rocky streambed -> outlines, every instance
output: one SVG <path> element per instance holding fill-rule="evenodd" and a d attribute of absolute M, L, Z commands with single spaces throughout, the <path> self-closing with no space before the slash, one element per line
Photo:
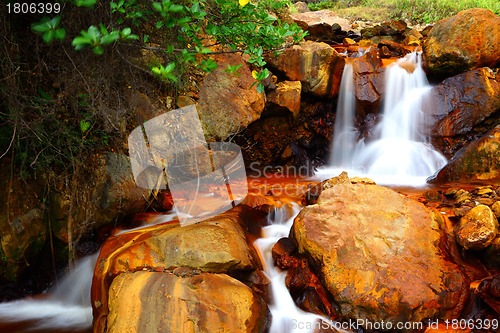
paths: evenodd
<path fill-rule="evenodd" d="M 496 187 L 478 187 L 468 191 L 456 188 L 429 190 L 425 192 L 402 194 L 366 179 L 349 178 L 346 173 L 313 186 L 311 182 L 268 184 L 263 178 L 261 187 L 253 189 L 245 203 L 216 217 L 184 228 L 173 222 L 115 236 L 106 242 L 98 259 L 92 287 L 92 304 L 94 311 L 94 332 L 187 332 L 227 331 L 232 332 L 263 332 L 273 321 L 268 308 L 275 302 L 268 277 L 263 272 L 262 263 L 252 243 L 259 235 L 260 228 L 267 225 L 266 214 L 276 214 L 278 208 L 291 210 L 291 201 L 306 204 L 295 219 L 289 236 L 279 240 L 273 248 L 272 255 L 275 264 L 287 272 L 286 285 L 299 307 L 309 312 L 321 315 L 324 321 L 333 320 L 338 327 L 350 320 L 392 325 L 407 323 L 423 328 L 406 331 L 422 331 L 435 322 L 445 326 L 446 320 L 493 321 L 498 318 L 498 301 L 499 263 L 497 210 L 500 202 Z M 488 199 L 491 206 L 480 204 L 461 216 L 472 202 Z M 282 332 L 294 332 L 298 323 L 291 318 Z M 284 188 L 295 191 L 295 196 L 280 196 Z"/>

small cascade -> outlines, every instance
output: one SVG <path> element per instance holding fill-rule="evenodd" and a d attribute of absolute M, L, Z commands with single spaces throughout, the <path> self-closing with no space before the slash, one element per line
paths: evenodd
<path fill-rule="evenodd" d="M 345 166 L 349 166 L 353 161 L 353 155 L 356 145 L 358 137 L 358 132 L 354 125 L 354 119 L 355 101 L 353 77 L 353 67 L 351 63 L 346 63 L 341 80 L 342 84 L 340 89 L 335 122 L 333 145 L 331 161 L 332 165 Z"/>
<path fill-rule="evenodd" d="M 16 332 L 51 332 L 55 331 L 62 332 L 68 331 L 79 332 L 84 332 L 88 330 L 92 327 L 92 310 L 90 302 L 90 291 L 92 278 L 98 254 L 99 253 L 82 258 L 71 272 L 65 275 L 61 281 L 53 289 L 48 291 L 48 296 L 40 298 L 27 298 L 10 302 L 0 303 L 0 323 L 19 323 L 19 327 L 24 327 L 22 323 L 30 323 L 26 329 L 16 328 Z"/>
<path fill-rule="evenodd" d="M 272 316 L 272 325 L 270 329 L 270 333 L 309 333 L 315 331 L 311 329 L 321 319 L 328 322 L 328 320 L 318 315 L 306 312 L 296 306 L 285 284 L 286 273 L 274 265 L 272 255 L 272 247 L 280 238 L 288 236 L 295 217 L 300 212 L 300 208 L 296 203 L 291 204 L 286 204 L 279 208 L 277 208 L 270 214 L 268 220 L 270 224 L 262 229 L 262 238 L 255 240 L 254 245 L 259 252 L 264 264 L 264 271 L 270 280 L 272 289 L 272 304 L 269 305 Z"/>
<path fill-rule="evenodd" d="M 423 104 L 428 100 L 431 87 L 428 83 L 421 62 L 421 53 L 414 52 L 388 66 L 385 72 L 385 82 L 386 90 L 381 120 L 373 131 L 374 137 L 366 140 L 362 139 L 355 143 L 358 133 L 354 126 L 355 104 L 352 66 L 346 65 L 341 85 L 331 160 L 329 166 L 318 170 L 317 177 L 327 177 L 336 175 L 342 171 L 347 171 L 352 175 L 369 177 L 383 184 L 393 184 L 424 185 L 426 179 L 446 164 L 446 158 L 431 145 L 428 138 L 424 135 L 427 118 L 423 110 Z"/>

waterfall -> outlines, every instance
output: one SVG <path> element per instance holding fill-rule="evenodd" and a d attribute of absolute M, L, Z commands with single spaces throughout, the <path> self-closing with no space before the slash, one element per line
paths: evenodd
<path fill-rule="evenodd" d="M 285 284 L 286 273 L 274 265 L 272 255 L 272 247 L 280 238 L 288 236 L 295 217 L 300 212 L 300 208 L 296 203 L 291 203 L 275 209 L 268 217 L 269 225 L 262 229 L 262 237 L 255 241 L 254 245 L 259 252 L 263 262 L 265 273 L 271 281 L 272 295 L 272 303 L 269 305 L 272 316 L 272 325 L 270 329 L 270 333 L 312 333 L 320 320 L 329 323 L 329 320 L 318 315 L 306 312 L 296 306 Z"/>
<path fill-rule="evenodd" d="M 355 101 L 353 77 L 353 67 L 351 63 L 346 63 L 341 80 L 342 84 L 340 88 L 339 97 L 337 107 L 336 117 L 331 161 L 332 165 L 346 166 L 350 166 L 353 160 L 353 155 L 356 144 L 358 133 L 354 126 L 354 119 Z"/>
<path fill-rule="evenodd" d="M 431 145 L 427 136 L 423 134 L 428 121 L 426 115 L 423 111 L 423 105 L 429 98 L 430 86 L 422 68 L 421 53 L 414 52 L 399 60 L 387 67 L 385 73 L 385 93 L 381 120 L 373 131 L 374 137 L 366 140 L 362 139 L 355 143 L 358 134 L 353 124 L 355 112 L 354 87 L 352 77 L 352 66 L 347 65 L 342 79 L 332 149 L 332 156 L 329 166 L 318 170 L 317 177 L 327 177 L 336 175 L 342 171 L 347 171 L 352 175 L 370 177 L 382 184 L 399 184 L 420 185 L 425 184 L 425 180 L 446 164 L 446 158 Z"/>

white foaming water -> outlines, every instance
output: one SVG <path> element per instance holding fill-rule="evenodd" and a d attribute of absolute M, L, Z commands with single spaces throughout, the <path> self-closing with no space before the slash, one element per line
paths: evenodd
<path fill-rule="evenodd" d="M 331 160 L 329 166 L 318 170 L 316 176 L 322 178 L 338 175 L 342 171 L 348 171 L 350 175 L 370 177 L 379 183 L 390 184 L 423 185 L 429 177 L 446 164 L 446 158 L 431 145 L 428 138 L 422 134 L 426 125 L 426 116 L 422 109 L 423 104 L 429 97 L 430 86 L 422 68 L 420 53 L 414 52 L 387 67 L 385 74 L 386 94 L 384 98 L 384 107 L 381 120 L 374 130 L 374 138 L 366 142 L 363 139 L 354 144 L 358 134 L 354 126 L 355 104 L 352 74 L 352 66 L 346 66 L 342 80 L 337 115 Z"/>
<path fill-rule="evenodd" d="M 275 209 L 268 219 L 270 224 L 262 229 L 262 238 L 255 240 L 254 245 L 260 254 L 263 261 L 265 273 L 271 281 L 272 295 L 272 302 L 270 305 L 270 309 L 272 316 L 272 325 L 270 329 L 270 333 L 309 333 L 315 331 L 308 328 L 313 326 L 320 320 L 329 322 L 327 319 L 315 314 L 305 312 L 296 306 L 285 284 L 286 273 L 279 268 L 274 266 L 272 255 L 272 247 L 280 238 L 288 236 L 294 219 L 301 209 L 297 204 L 293 203 Z"/>
<path fill-rule="evenodd" d="M 90 291 L 92 278 L 98 254 L 99 253 L 82 258 L 71 272 L 65 275 L 58 285 L 48 292 L 49 296 L 38 299 L 28 298 L 4 303 L 0 303 L 0 322 L 20 323 L 25 322 L 32 322 L 30 327 L 23 330 L 27 332 L 30 331 L 49 330 L 53 329 L 80 330 L 82 331 L 88 329 L 92 326 L 92 310 L 90 302 Z"/>

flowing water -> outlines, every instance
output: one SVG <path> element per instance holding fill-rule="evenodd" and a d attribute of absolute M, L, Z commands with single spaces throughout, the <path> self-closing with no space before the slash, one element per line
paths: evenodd
<path fill-rule="evenodd" d="M 375 129 L 375 138 L 371 140 L 358 139 L 359 134 L 354 125 L 355 104 L 352 65 L 346 65 L 343 76 L 337 114 L 330 167 L 319 169 L 317 175 L 324 178 L 337 175 L 343 170 L 347 170 L 351 175 L 368 176 L 381 183 L 392 184 L 423 184 L 427 178 L 446 163 L 446 159 L 430 145 L 422 129 L 425 119 L 422 109 L 422 103 L 426 100 L 430 88 L 422 70 L 420 57 L 416 52 L 386 68 L 386 92 L 382 120 Z M 90 286 L 97 254 L 81 260 L 72 272 L 67 275 L 56 287 L 40 298 L 30 298 L 0 304 L 0 332 L 89 332 L 92 324 L 92 316 L 90 304 Z M 285 285 L 286 273 L 274 266 L 271 252 L 273 246 L 280 238 L 288 236 L 294 219 L 300 209 L 297 204 L 285 204 L 270 215 L 269 226 L 263 228 L 262 235 L 254 244 L 263 259 L 265 272 L 271 281 L 272 291 L 272 303 L 270 309 L 273 318 L 270 333 L 311 333 L 320 321 L 328 323 L 328 319 L 301 310 L 296 306 Z M 155 222 L 161 223 L 172 219 L 172 215 L 166 214 Z M 408 63 L 413 66 L 413 70 L 407 71 Z"/>
<path fill-rule="evenodd" d="M 39 298 L 27 298 L 10 302 L 0 303 L 0 332 L 89 332 L 92 325 L 92 312 L 90 300 L 90 291 L 92 278 L 98 254 L 99 253 L 83 258 L 76 264 L 74 269 L 69 273 L 53 288 Z"/>
<path fill-rule="evenodd" d="M 373 131 L 373 138 L 366 139 L 358 138 L 359 134 L 354 125 L 355 109 L 353 70 L 351 65 L 346 65 L 342 80 L 335 126 L 335 132 L 332 147 L 332 154 L 329 166 L 319 169 L 316 176 L 323 178 L 334 176 L 345 170 L 352 176 L 364 176 L 372 178 L 376 181 L 383 184 L 424 185 L 426 179 L 446 164 L 446 158 L 431 145 L 428 137 L 424 134 L 429 123 L 428 118 L 423 110 L 425 104 L 428 108 L 433 103 L 428 103 L 431 88 L 422 69 L 421 54 L 414 52 L 399 60 L 387 67 L 385 73 L 385 89 L 386 93 L 383 99 L 383 107 L 381 120 Z"/>
<path fill-rule="evenodd" d="M 296 203 L 291 203 L 275 209 L 268 217 L 269 225 L 263 228 L 262 233 L 262 238 L 255 240 L 254 245 L 263 259 L 264 271 L 271 281 L 272 293 L 272 302 L 269 307 L 272 314 L 272 325 L 269 333 L 306 333 L 313 332 L 312 328 L 323 320 L 328 323 L 328 319 L 323 318 L 318 315 L 306 312 L 298 308 L 295 304 L 285 284 L 286 272 L 273 265 L 272 248 L 280 238 L 288 236 L 295 217 L 301 209 Z"/>

